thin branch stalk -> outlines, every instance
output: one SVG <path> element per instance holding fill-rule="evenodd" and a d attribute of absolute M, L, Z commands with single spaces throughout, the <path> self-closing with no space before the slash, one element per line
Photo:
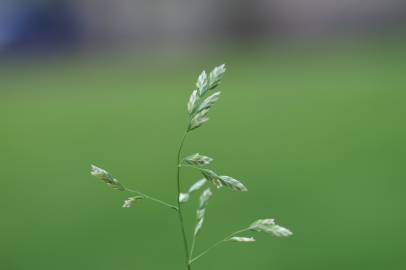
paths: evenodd
<path fill-rule="evenodd" d="M 190 260 L 190 264 L 191 264 L 211 251 L 223 243 L 224 243 L 230 240 L 234 236 L 247 231 L 249 230 L 249 228 L 245 228 L 241 230 L 239 230 L 229 235 L 220 241 L 217 242 L 213 245 L 198 255 L 194 258 Z"/>
<path fill-rule="evenodd" d="M 160 204 L 164 206 L 168 207 L 174 210 L 178 211 L 178 207 L 171 204 L 165 202 L 159 199 L 153 197 L 142 192 L 135 190 L 127 188 L 124 189 L 127 191 L 133 193 L 135 193 L 145 198 Z"/>

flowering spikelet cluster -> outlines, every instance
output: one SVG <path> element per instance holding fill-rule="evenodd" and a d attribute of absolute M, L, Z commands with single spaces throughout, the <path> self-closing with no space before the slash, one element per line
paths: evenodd
<path fill-rule="evenodd" d="M 197 238 L 202 230 L 205 222 L 206 213 L 209 202 L 213 196 L 212 188 L 204 186 L 211 185 L 219 189 L 227 189 L 239 192 L 244 192 L 248 191 L 247 187 L 239 180 L 229 176 L 219 174 L 208 168 L 213 163 L 213 158 L 197 153 L 192 154 L 182 158 L 182 150 L 185 139 L 188 133 L 199 128 L 209 121 L 209 113 L 214 105 L 218 102 L 221 92 L 216 90 L 219 86 L 226 70 L 224 64 L 214 68 L 211 72 L 207 73 L 204 71 L 199 74 L 196 84 L 196 89 L 192 93 L 187 103 L 188 121 L 188 125 L 178 151 L 177 170 L 177 189 L 176 206 L 158 199 L 136 190 L 129 189 L 125 187 L 107 171 L 93 165 L 91 167 L 91 175 L 95 176 L 112 188 L 121 191 L 135 193 L 138 195 L 127 198 L 122 205 L 123 208 L 129 208 L 143 200 L 146 199 L 170 208 L 176 211 L 179 218 L 185 252 L 185 265 L 188 270 L 191 270 L 191 265 L 197 260 L 222 243 L 230 242 L 251 243 L 256 241 L 254 237 L 240 236 L 246 232 L 260 232 L 272 235 L 278 237 L 287 237 L 293 235 L 290 230 L 275 223 L 274 219 L 269 218 L 257 220 L 247 227 L 241 230 L 236 231 L 206 250 L 194 257 L 193 253 L 195 248 Z M 200 194 L 198 206 L 196 212 L 196 221 L 193 232 L 193 236 L 190 248 L 186 233 L 182 209 L 182 205 L 189 201 L 194 193 L 199 192 L 203 190 Z M 198 171 L 203 178 L 192 184 L 188 190 L 182 192 L 182 188 L 180 178 L 180 171 L 182 167 L 187 167 Z"/>

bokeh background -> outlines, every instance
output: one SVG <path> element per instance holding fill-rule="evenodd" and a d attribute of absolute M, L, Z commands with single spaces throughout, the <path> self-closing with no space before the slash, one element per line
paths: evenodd
<path fill-rule="evenodd" d="M 208 209 L 206 223 L 197 246 L 197 252 L 260 217 L 275 217 L 280 224 L 293 230 L 296 235 L 286 240 L 258 234 L 256 244 L 232 243 L 222 246 L 196 264 L 194 269 L 276 269 L 280 270 L 405 269 L 406 232 L 405 200 L 406 108 L 406 5 L 404 0 L 341 0 L 261 0 L 157 1 L 93 0 L 37 1 L 1 0 L 0 8 L 0 270 L 161 269 L 183 269 L 183 252 L 177 220 L 173 212 L 147 201 L 130 210 L 120 207 L 127 195 L 110 189 L 89 175 L 89 165 L 93 163 L 110 171 L 124 184 L 171 202 L 175 201 L 176 150 L 186 122 L 186 103 L 200 71 L 225 62 L 229 68 L 222 84 L 223 97 L 213 110 L 208 124 L 191 134 L 186 143 L 185 154 L 199 152 L 214 157 L 214 170 L 243 180 L 251 192 L 239 193 L 223 190 L 216 191 Z M 191 235 L 197 201 L 195 197 L 186 207 L 187 223 Z M 185 170 L 182 177 L 185 189 L 200 177 L 197 173 Z"/>

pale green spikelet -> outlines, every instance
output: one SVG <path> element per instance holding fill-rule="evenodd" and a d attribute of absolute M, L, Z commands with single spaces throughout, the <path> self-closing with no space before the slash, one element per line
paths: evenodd
<path fill-rule="evenodd" d="M 179 196 L 179 202 L 184 203 L 188 201 L 190 197 L 189 193 L 180 193 Z"/>
<path fill-rule="evenodd" d="M 132 205 L 137 204 L 143 200 L 145 198 L 141 196 L 133 196 L 135 197 L 130 197 L 124 201 L 123 205 L 121 206 L 124 208 L 130 208 Z"/>
<path fill-rule="evenodd" d="M 193 114 L 196 109 L 198 105 L 198 98 L 199 100 L 198 91 L 196 90 L 194 90 L 191 95 L 189 101 L 187 105 L 188 112 L 191 116 Z"/>
<path fill-rule="evenodd" d="M 189 126 L 188 131 L 191 131 L 199 127 L 205 123 L 209 120 L 208 115 L 209 109 L 205 109 L 196 114 L 194 116 L 191 120 Z"/>
<path fill-rule="evenodd" d="M 208 97 L 202 101 L 197 109 L 197 112 L 199 112 L 206 109 L 208 110 L 209 109 L 218 101 L 221 94 L 221 93 L 222 92 L 218 91 Z"/>
<path fill-rule="evenodd" d="M 197 222 L 194 233 L 195 237 L 201 230 L 203 225 L 206 208 L 208 204 L 208 202 L 212 195 L 213 195 L 209 187 L 208 189 L 204 190 L 201 195 L 200 197 L 199 204 L 199 208 L 198 206 L 196 217 L 197 215 Z"/>
<path fill-rule="evenodd" d="M 253 231 L 262 232 L 268 233 L 278 237 L 284 237 L 291 236 L 292 232 L 288 229 L 276 224 L 274 219 L 259 219 L 250 225 L 249 229 Z"/>
<path fill-rule="evenodd" d="M 183 161 L 188 164 L 193 165 L 202 166 L 210 164 L 213 160 L 213 159 L 207 156 L 199 154 L 200 153 L 196 153 L 184 158 Z"/>
<path fill-rule="evenodd" d="M 255 242 L 256 240 L 252 237 L 232 237 L 228 240 L 230 241 L 235 242 Z"/>
<path fill-rule="evenodd" d="M 198 90 L 199 96 L 203 96 L 208 89 L 208 82 L 207 75 L 206 71 L 202 71 L 202 73 L 200 74 L 196 83 L 196 86 Z"/>
<path fill-rule="evenodd" d="M 207 183 L 207 179 L 203 178 L 204 179 L 201 179 L 196 182 L 190 187 L 188 192 L 191 193 L 192 193 L 199 190 L 200 189 Z"/>
<path fill-rule="evenodd" d="M 225 65 L 226 64 L 222 64 L 222 65 L 216 67 L 210 72 L 209 77 L 209 90 L 216 88 L 220 83 L 223 76 L 226 70 Z"/>
<path fill-rule="evenodd" d="M 103 181 L 105 183 L 112 188 L 115 189 L 122 191 L 126 190 L 125 189 L 123 185 L 108 172 L 105 170 L 98 167 L 94 165 L 91 165 L 91 175 L 96 177 Z"/>
<path fill-rule="evenodd" d="M 228 187 L 236 191 L 239 191 L 244 192 L 249 190 L 239 181 L 231 177 L 227 176 L 220 176 L 220 180 L 223 185 L 224 186 Z"/>

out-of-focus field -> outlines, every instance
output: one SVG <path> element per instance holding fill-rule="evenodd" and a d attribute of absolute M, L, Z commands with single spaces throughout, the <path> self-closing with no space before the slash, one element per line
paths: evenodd
<path fill-rule="evenodd" d="M 102 270 L 121 269 L 183 269 L 183 253 L 177 220 L 173 212 L 148 201 L 130 209 L 120 207 L 127 195 L 110 189 L 89 175 L 89 165 L 93 163 L 110 171 L 124 184 L 174 203 L 176 150 L 186 122 L 185 105 L 201 68 L 210 68 L 225 61 L 229 68 L 222 85 L 223 96 L 212 112 L 210 122 L 190 135 L 186 143 L 185 154 L 199 152 L 214 157 L 214 170 L 243 180 L 249 189 L 247 194 L 218 189 L 209 205 L 205 226 L 196 250 L 201 251 L 230 232 L 239 229 L 259 217 L 274 217 L 283 225 L 293 230 L 296 235 L 286 240 L 258 234 L 256 244 L 230 243 L 219 248 L 196 264 L 195 269 L 261 269 L 294 270 L 405 269 L 404 254 L 405 250 L 406 130 L 406 54 L 404 43 L 377 43 L 339 49 L 280 49 L 236 50 L 211 56 L 201 55 L 181 60 L 174 58 L 137 61 L 135 57 L 102 59 L 71 56 L 63 60 L 42 62 L 38 60 L 2 65 L 0 76 L 0 270 L 47 269 L 69 270 L 92 269 Z M 194 226 L 195 199 L 186 206 L 188 227 Z M 184 170 L 183 185 L 188 187 L 200 175 Z"/>

